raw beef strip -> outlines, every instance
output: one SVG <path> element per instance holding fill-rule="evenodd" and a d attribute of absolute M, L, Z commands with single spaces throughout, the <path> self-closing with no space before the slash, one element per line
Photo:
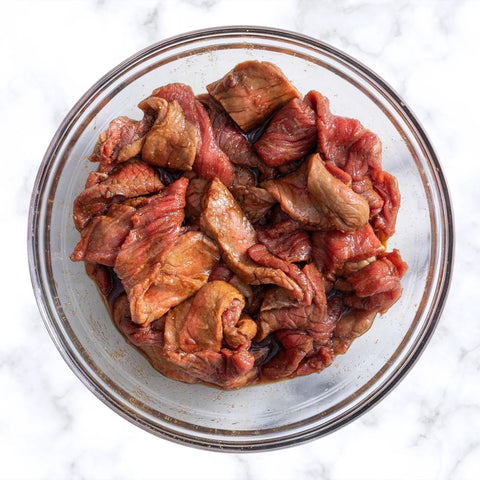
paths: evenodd
<path fill-rule="evenodd" d="M 272 63 L 255 61 L 247 61 L 237 65 L 221 79 L 207 86 L 208 91 L 223 107 L 242 130 L 247 132 L 260 125 L 273 113 L 292 99 L 300 96 L 297 90 L 292 86 L 279 68 Z"/>
<path fill-rule="evenodd" d="M 334 273 L 342 269 L 346 262 L 358 262 L 379 254 L 383 252 L 384 248 L 368 222 L 363 228 L 354 232 L 346 233 L 337 230 L 326 232 L 315 232 L 312 236 L 313 258 L 318 269 L 323 273 Z"/>
<path fill-rule="evenodd" d="M 260 138 L 255 144 L 255 148 L 260 156 L 268 166 L 275 167 L 293 161 L 297 160 L 313 151 L 317 143 L 317 138 L 316 117 L 314 111 L 307 105 L 296 97 L 290 101 L 275 114 L 264 132 Z"/>
<path fill-rule="evenodd" d="M 141 154 L 143 160 L 152 165 L 171 168 L 181 170 L 191 170 L 196 154 L 198 138 L 197 127 L 186 119 L 182 109 L 177 101 L 169 102 L 162 98 L 150 97 L 143 102 L 155 102 L 159 104 L 159 113 L 155 122 L 145 138 Z"/>
<path fill-rule="evenodd" d="M 273 176 L 273 169 L 268 167 L 258 155 L 248 139 L 238 128 L 224 109 L 213 97 L 208 94 L 204 94 L 197 97 L 207 111 L 212 125 L 215 139 L 218 145 L 234 164 L 246 167 L 257 168 L 260 172 L 262 178 L 269 178 Z"/>
<path fill-rule="evenodd" d="M 309 261 L 312 249 L 310 241 L 310 237 L 308 233 L 301 229 L 301 224 L 291 219 L 287 219 L 271 227 L 267 227 L 257 230 L 257 234 L 259 242 L 265 245 L 271 253 L 289 262 L 304 262 Z"/>
<path fill-rule="evenodd" d="M 154 169 L 143 162 L 137 160 L 133 160 L 119 165 L 108 174 L 93 172 L 87 181 L 86 189 L 78 195 L 74 202 L 73 210 L 75 224 L 78 230 L 82 230 L 86 225 L 92 216 L 104 213 L 108 206 L 115 201 L 122 200 L 128 198 L 155 193 L 162 189 L 163 186 L 159 179 L 158 175 Z"/>
<path fill-rule="evenodd" d="M 260 341 L 272 332 L 283 329 L 297 329 L 306 330 L 314 328 L 316 324 L 323 322 L 326 316 L 327 308 L 324 285 L 324 281 L 321 275 L 313 264 L 307 264 L 302 271 L 309 283 L 310 287 L 313 291 L 313 301 L 309 304 L 298 300 L 292 297 L 290 293 L 280 288 L 276 288 L 269 290 L 266 294 L 258 316 L 258 331 L 256 340 Z"/>
<path fill-rule="evenodd" d="M 126 205 L 118 204 L 113 204 L 105 215 L 94 217 L 90 223 L 82 230 L 80 240 L 70 257 L 74 261 L 83 261 L 97 263 L 108 266 L 113 267 L 119 250 L 130 230 L 132 226 L 131 221 L 132 215 L 136 212 L 135 208 Z"/>
<path fill-rule="evenodd" d="M 178 83 L 174 83 L 155 89 L 151 96 L 163 98 L 169 102 L 177 101 L 181 106 L 185 116 L 186 120 L 196 126 L 197 130 L 197 150 L 193 168 L 200 177 L 211 180 L 216 177 L 229 187 L 234 181 L 234 171 L 233 166 L 227 156 L 219 147 L 215 141 L 214 134 L 207 112 L 201 103 L 196 99 L 192 90 L 189 86 Z"/>
<path fill-rule="evenodd" d="M 220 280 L 208 283 L 199 290 L 193 299 L 187 301 L 170 311 L 167 315 L 165 326 L 165 341 L 164 352 L 167 359 L 186 370 L 192 375 L 202 381 L 228 388 L 238 388 L 255 379 L 257 372 L 254 366 L 254 356 L 247 351 L 256 332 L 256 324 L 250 319 L 241 317 L 244 301 L 243 297 L 234 287 Z M 233 342 L 234 348 L 230 348 Z"/>
<path fill-rule="evenodd" d="M 359 309 L 380 312 L 384 312 L 389 308 L 400 298 L 402 290 L 400 281 L 404 274 L 407 268 L 406 263 L 402 261 L 397 249 L 392 252 L 383 254 L 376 261 L 371 263 L 364 268 L 347 277 L 347 281 L 351 284 L 356 294 L 344 297 L 345 305 Z"/>
<path fill-rule="evenodd" d="M 198 219 L 203 209 L 203 201 L 206 194 L 209 188 L 210 182 L 203 178 L 199 178 L 197 177 L 190 180 L 186 193 L 186 214 L 189 219 L 193 221 Z"/>
<path fill-rule="evenodd" d="M 310 91 L 305 98 L 305 102 L 315 111 L 317 116 L 318 146 L 319 151 L 323 154 L 326 161 L 331 161 L 339 167 L 343 168 L 347 162 L 347 158 L 350 147 L 361 137 L 365 130 L 358 120 L 333 115 L 330 110 L 329 102 L 328 98 L 315 91 Z"/>
<path fill-rule="evenodd" d="M 361 180 L 352 182 L 352 190 L 362 196 L 366 200 L 369 205 L 370 213 L 370 219 L 376 216 L 381 210 L 384 204 L 382 197 L 375 191 L 373 187 L 372 182 L 367 176 Z"/>
<path fill-rule="evenodd" d="M 252 223 L 254 223 L 263 217 L 271 208 L 276 203 L 276 199 L 266 190 L 259 187 L 238 185 L 240 186 L 233 186 L 230 190 L 245 214 Z"/>
<path fill-rule="evenodd" d="M 308 163 L 307 178 L 307 187 L 310 194 L 316 203 L 316 207 L 325 217 L 333 228 L 346 232 L 350 232 L 355 231 L 367 224 L 369 217 L 369 207 L 367 201 L 338 179 L 331 174 L 326 168 L 319 154 L 314 154 L 307 159 Z"/>
<path fill-rule="evenodd" d="M 342 354 L 346 352 L 354 340 L 369 330 L 377 313 L 376 311 L 361 310 L 353 308 L 344 315 L 342 317 L 337 323 L 334 331 L 333 344 L 335 355 Z"/>
<path fill-rule="evenodd" d="M 400 205 L 400 195 L 396 178 L 392 175 L 386 172 L 382 172 L 380 179 L 373 182 L 373 187 L 383 200 L 383 205 L 378 215 L 373 218 L 372 222 L 375 229 L 380 238 L 384 242 L 394 234 L 397 215 Z"/>
<path fill-rule="evenodd" d="M 248 249 L 257 243 L 256 232 L 253 227 L 228 189 L 218 180 L 213 180 L 205 200 L 205 208 L 200 218 L 200 227 L 217 242 L 221 249 L 223 259 L 230 269 L 236 273 L 246 283 L 254 285 L 272 283 L 283 287 L 293 292 L 301 298 L 303 294 L 301 287 L 292 279 L 279 269 L 258 266 L 248 255 Z"/>

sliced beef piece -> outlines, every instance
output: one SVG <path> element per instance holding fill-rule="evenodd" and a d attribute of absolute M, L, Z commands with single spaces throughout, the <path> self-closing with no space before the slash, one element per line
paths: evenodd
<path fill-rule="evenodd" d="M 159 97 L 163 98 L 169 102 L 177 101 L 181 106 L 187 121 L 194 125 L 197 129 L 197 146 L 196 155 L 193 168 L 200 177 L 210 180 L 216 177 L 229 187 L 234 181 L 234 171 L 233 166 L 225 153 L 220 149 L 215 140 L 213 130 L 207 112 L 201 103 L 196 99 L 192 90 L 189 86 L 178 83 L 174 83 L 156 89 L 152 94 L 153 97 Z"/>
<path fill-rule="evenodd" d="M 166 358 L 183 368 L 202 381 L 228 388 L 238 388 L 255 379 L 257 374 L 254 364 L 254 356 L 247 352 L 257 328 L 254 321 L 240 315 L 244 305 L 244 297 L 233 287 L 224 281 L 214 281 L 208 283 L 199 290 L 194 298 L 178 306 L 167 314 L 165 326 L 165 342 L 164 351 Z"/>
<path fill-rule="evenodd" d="M 351 146 L 348 150 L 347 160 L 343 168 L 351 177 L 355 181 L 359 181 L 367 177 L 375 178 L 382 173 L 382 145 L 380 140 L 377 135 L 370 131 L 365 129 L 360 136 Z"/>
<path fill-rule="evenodd" d="M 193 221 L 198 219 L 203 209 L 203 201 L 206 194 L 209 188 L 210 182 L 203 178 L 199 178 L 197 177 L 190 180 L 186 193 L 186 217 Z"/>
<path fill-rule="evenodd" d="M 101 264 L 85 262 L 85 269 L 88 276 L 93 280 L 94 280 L 97 286 L 100 291 L 105 297 L 109 296 L 112 290 L 113 283 L 111 269 Z"/>
<path fill-rule="evenodd" d="M 234 275 L 229 279 L 229 283 L 234 287 L 244 296 L 247 307 L 251 305 L 254 297 L 252 287 L 241 279 L 238 275 Z"/>
<path fill-rule="evenodd" d="M 181 232 L 181 228 L 184 217 L 185 195 L 188 183 L 187 179 L 181 178 L 167 187 L 158 194 L 149 198 L 146 204 L 136 212 L 131 219 L 133 227 L 121 248 L 116 261 L 115 270 L 124 285 L 127 292 L 137 283 L 149 274 L 156 262 L 160 261 L 164 252 L 176 241 Z"/>
<path fill-rule="evenodd" d="M 327 170 L 335 177 L 346 185 L 350 187 L 352 187 L 352 179 L 350 175 L 340 168 L 336 166 L 333 162 L 327 161 L 324 165 Z"/>
<path fill-rule="evenodd" d="M 265 296 L 258 317 L 258 331 L 256 339 L 259 342 L 272 332 L 283 329 L 297 329 L 306 330 L 314 328 L 317 324 L 323 322 L 326 317 L 327 306 L 325 294 L 324 281 L 321 275 L 313 264 L 308 264 L 303 268 L 302 272 L 306 277 L 310 287 L 313 291 L 313 301 L 309 304 L 297 300 L 288 292 L 280 288 L 275 288 L 268 291 Z"/>
<path fill-rule="evenodd" d="M 153 324 L 147 327 L 142 327 L 132 322 L 131 320 L 129 303 L 126 295 L 122 295 L 115 301 L 112 311 L 114 322 L 121 333 L 134 345 L 144 352 L 152 365 L 156 369 L 166 376 L 173 379 L 188 383 L 197 383 L 198 379 L 190 374 L 184 369 L 166 359 L 164 353 L 164 333 L 163 328 L 159 329 L 154 329 Z"/>
<path fill-rule="evenodd" d="M 364 179 L 357 181 L 352 182 L 352 187 L 353 191 L 362 196 L 366 200 L 369 205 L 370 213 L 370 219 L 376 216 L 382 209 L 384 202 L 382 198 L 374 189 L 371 181 L 367 176 Z"/>
<path fill-rule="evenodd" d="M 197 97 L 205 108 L 209 116 L 213 130 L 215 139 L 218 145 L 222 150 L 234 164 L 245 167 L 256 168 L 260 171 L 262 178 L 269 178 L 273 176 L 273 169 L 267 166 L 259 156 L 248 139 L 238 128 L 224 109 L 213 97 L 208 94 L 204 94 Z"/>
<path fill-rule="evenodd" d="M 309 281 L 303 272 L 295 264 L 281 259 L 270 252 L 265 245 L 259 243 L 248 248 L 248 256 L 259 265 L 269 268 L 278 269 L 284 272 L 287 276 L 295 281 L 300 287 L 302 292 L 299 293 L 295 290 L 290 293 L 295 298 L 302 301 L 306 305 L 310 305 L 314 293 Z"/>
<path fill-rule="evenodd" d="M 260 125 L 273 113 L 292 99 L 300 96 L 299 92 L 292 86 L 279 68 L 272 63 L 255 61 L 247 61 L 237 65 L 221 79 L 207 86 L 208 93 L 219 102 L 230 116 L 243 131 L 247 132 Z"/>
<path fill-rule="evenodd" d="M 392 175 L 386 172 L 382 172 L 379 179 L 373 182 L 373 187 L 383 200 L 383 204 L 379 213 L 373 218 L 372 222 L 375 229 L 381 240 L 384 242 L 394 234 L 397 215 L 400 205 L 400 195 L 396 178 Z"/>
<path fill-rule="evenodd" d="M 307 169 L 308 165 L 305 162 L 298 170 L 290 174 L 280 178 L 263 182 L 260 186 L 269 192 L 280 204 L 283 211 L 288 214 L 291 218 L 311 227 L 317 228 L 328 227 L 327 223 L 323 216 L 316 207 L 314 201 L 311 197 L 307 189 Z"/>
<path fill-rule="evenodd" d="M 343 315 L 336 325 L 334 332 L 333 345 L 335 355 L 344 354 L 348 349 L 354 340 L 369 330 L 377 313 L 376 311 L 361 310 L 353 308 Z"/>
<path fill-rule="evenodd" d="M 313 110 L 298 98 L 293 98 L 275 114 L 261 137 L 255 144 L 255 148 L 260 156 L 267 165 L 274 167 L 293 161 L 298 160 L 313 151 L 317 143 L 317 139 L 316 116 Z"/>
<path fill-rule="evenodd" d="M 198 138 L 197 127 L 186 119 L 182 109 L 177 101 L 169 102 L 162 98 L 150 97 L 146 101 L 154 101 L 159 104 L 159 113 L 154 124 L 146 136 L 141 153 L 143 160 L 152 165 L 187 171 L 191 170 L 196 154 Z"/>
<path fill-rule="evenodd" d="M 332 227 L 340 231 L 349 232 L 355 231 L 366 225 L 369 219 L 369 206 L 366 200 L 355 192 L 341 181 L 333 176 L 326 168 L 318 153 L 308 157 L 307 186 L 310 196 L 314 199 L 316 208 L 322 213 Z"/>
<path fill-rule="evenodd" d="M 257 182 L 256 175 L 253 170 L 247 167 L 243 167 L 235 164 L 234 169 L 234 181 L 231 187 L 240 186 L 244 186 L 246 187 L 251 186 L 255 186 Z"/>
<path fill-rule="evenodd" d="M 212 281 L 221 280 L 226 282 L 230 281 L 230 280 L 234 275 L 233 273 L 223 261 L 220 261 L 212 270 L 209 277 L 208 281 L 210 282 Z"/>
<path fill-rule="evenodd" d="M 344 297 L 345 305 L 355 308 L 369 311 L 384 312 L 394 304 L 401 296 L 402 289 L 400 281 L 408 267 L 402 260 L 397 249 L 392 252 L 383 254 L 376 261 L 371 263 L 364 268 L 347 277 L 347 281 L 351 284 L 356 294 Z"/>
<path fill-rule="evenodd" d="M 219 259 L 219 253 L 216 245 L 201 232 L 190 231 L 180 236 L 174 244 L 162 255 L 163 259 L 154 265 L 145 278 L 133 286 L 129 293 L 129 297 L 131 305 L 132 319 L 137 323 L 145 325 L 165 314 L 168 310 L 191 296 L 207 282 L 212 269 Z"/>
<path fill-rule="evenodd" d="M 263 377 L 270 380 L 305 375 L 323 370 L 332 363 L 334 356 L 332 338 L 334 329 L 342 310 L 342 302 L 340 297 L 334 296 L 329 299 L 325 315 L 308 330 L 296 329 L 278 330 L 275 335 L 281 346 L 280 350 L 263 368 L 262 373 Z"/>
<path fill-rule="evenodd" d="M 267 213 L 276 202 L 276 199 L 266 190 L 260 187 L 239 185 L 237 186 L 232 186 L 230 190 L 245 214 L 253 224 L 267 214 Z"/>
<path fill-rule="evenodd" d="M 257 243 L 256 232 L 253 227 L 228 189 L 216 178 L 212 182 L 205 201 L 205 208 L 200 218 L 200 227 L 217 242 L 221 249 L 223 259 L 230 269 L 247 283 L 255 285 L 272 283 L 283 287 L 290 291 L 294 292 L 296 296 L 303 297 L 303 292 L 300 286 L 280 269 L 259 266 L 248 256 L 248 249 Z"/>
<path fill-rule="evenodd" d="M 371 226 L 367 223 L 363 228 L 354 232 L 346 233 L 335 230 L 327 232 L 314 232 L 312 235 L 313 259 L 318 269 L 325 274 L 330 273 L 334 273 L 342 269 L 346 262 L 359 262 L 373 256 L 378 255 L 384 251 L 383 246 L 374 232 Z"/>
<path fill-rule="evenodd" d="M 105 215 L 94 217 L 85 228 L 81 231 L 81 238 L 70 257 L 72 261 L 83 261 L 102 264 L 108 266 L 113 267 L 119 250 L 130 230 L 132 226 L 131 217 L 136 211 L 135 207 L 119 204 L 113 204 Z"/>
<path fill-rule="evenodd" d="M 155 119 L 154 115 L 147 113 L 142 121 L 136 121 L 124 116 L 115 119 L 111 121 L 107 130 L 101 133 L 95 146 L 93 153 L 90 157 L 90 161 L 100 163 L 100 171 L 104 172 L 108 172 L 115 164 L 123 162 L 132 158 L 140 153 L 143 145 L 144 137 L 151 127 Z"/>
<path fill-rule="evenodd" d="M 137 160 L 133 160 L 121 164 L 111 171 L 110 174 L 100 173 L 91 174 L 87 182 L 86 189 L 78 195 L 74 202 L 73 211 L 75 224 L 78 230 L 82 230 L 93 216 L 104 213 L 111 203 L 121 201 L 125 199 L 155 193 L 161 190 L 163 186 L 155 170 L 143 162 Z"/>
<path fill-rule="evenodd" d="M 269 228 L 267 227 L 257 230 L 257 234 L 259 242 L 265 245 L 271 253 L 288 262 L 308 262 L 310 259 L 312 248 L 309 234 L 301 229 L 301 224 L 291 219 L 287 219 Z"/>
<path fill-rule="evenodd" d="M 333 115 L 330 110 L 329 102 L 328 98 L 315 91 L 310 91 L 305 98 L 305 102 L 315 111 L 317 116 L 318 146 L 319 151 L 323 154 L 326 161 L 331 161 L 340 168 L 344 168 L 347 161 L 348 153 L 350 148 L 361 136 L 366 131 L 358 120 Z"/>

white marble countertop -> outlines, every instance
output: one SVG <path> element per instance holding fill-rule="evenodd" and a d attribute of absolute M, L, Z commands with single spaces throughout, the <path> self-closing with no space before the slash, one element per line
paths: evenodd
<path fill-rule="evenodd" d="M 228 1 L 210 0 L 143 0 L 51 1 L 23 0 L 2 3 L 0 19 L 0 99 L 3 170 L 0 179 L 3 267 L 0 289 L 4 314 L 0 348 L 0 478 L 38 479 L 128 479 L 132 478 L 193 479 L 477 479 L 480 474 L 480 324 L 476 302 L 480 277 L 480 225 L 478 207 L 480 202 L 478 149 L 480 100 L 478 84 L 480 35 L 478 25 L 480 10 L 479 1 L 349 0 Z M 64 363 L 45 330 L 31 290 L 26 253 L 27 211 L 36 171 L 49 142 L 65 114 L 90 85 L 113 66 L 145 46 L 175 34 L 204 27 L 232 24 L 257 24 L 294 30 L 316 37 L 358 58 L 378 73 L 400 93 L 420 119 L 437 150 L 447 176 L 455 210 L 457 234 L 456 263 L 450 294 L 440 325 L 421 359 L 396 389 L 376 407 L 340 431 L 306 445 L 270 453 L 241 455 L 212 453 L 180 446 L 157 438 L 132 425 L 106 407 L 90 393 Z"/>

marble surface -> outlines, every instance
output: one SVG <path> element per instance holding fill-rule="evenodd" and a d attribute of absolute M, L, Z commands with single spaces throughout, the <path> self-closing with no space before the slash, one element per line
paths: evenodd
<path fill-rule="evenodd" d="M 478 210 L 480 191 L 476 183 L 480 173 L 478 155 L 479 121 L 478 64 L 480 2 L 473 0 L 430 1 L 398 0 L 361 1 L 333 0 L 241 1 L 198 0 L 130 1 L 124 0 L 62 1 L 19 0 L 2 3 L 0 19 L 0 125 L 3 167 L 0 182 L 2 234 L 0 238 L 3 273 L 0 278 L 3 313 L 0 353 L 0 478 L 51 479 L 61 478 L 78 479 L 285 479 L 474 479 L 480 476 L 480 324 L 476 305 L 480 273 L 480 224 Z M 184 447 L 157 438 L 128 423 L 97 400 L 66 366 L 46 332 L 31 291 L 26 252 L 27 211 L 35 175 L 48 144 L 64 115 L 91 84 L 123 59 L 151 43 L 188 30 L 224 24 L 257 24 L 296 30 L 328 42 L 363 61 L 390 83 L 415 111 L 437 149 L 449 183 L 455 211 L 457 233 L 456 262 L 450 294 L 441 322 L 425 353 L 404 381 L 382 402 L 358 420 L 334 434 L 302 446 L 276 452 L 242 455 L 212 453 Z"/>

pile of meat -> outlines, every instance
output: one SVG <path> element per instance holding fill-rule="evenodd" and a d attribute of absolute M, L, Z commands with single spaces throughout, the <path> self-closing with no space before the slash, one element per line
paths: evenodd
<path fill-rule="evenodd" d="M 402 295 L 401 279 L 407 269 L 398 251 L 386 252 L 386 240 L 393 234 L 400 201 L 396 178 L 381 169 L 381 141 L 357 120 L 336 116 L 330 111 L 328 98 L 313 90 L 303 98 L 275 65 L 267 62 L 248 61 L 238 65 L 223 78 L 207 86 L 208 94 L 195 96 L 189 85 L 171 84 L 159 88 L 139 104 L 144 116 L 140 121 L 121 116 L 111 122 L 107 130 L 101 134 L 90 159 L 99 165 L 73 204 L 74 223 L 82 236 L 70 259 L 83 262 L 109 304 L 115 324 L 128 340 L 144 352 L 154 367 L 168 377 L 190 383 L 203 382 L 227 389 L 318 372 L 331 364 L 335 356 L 346 351 L 354 339 L 369 329 L 376 314 L 387 310 Z"/>

